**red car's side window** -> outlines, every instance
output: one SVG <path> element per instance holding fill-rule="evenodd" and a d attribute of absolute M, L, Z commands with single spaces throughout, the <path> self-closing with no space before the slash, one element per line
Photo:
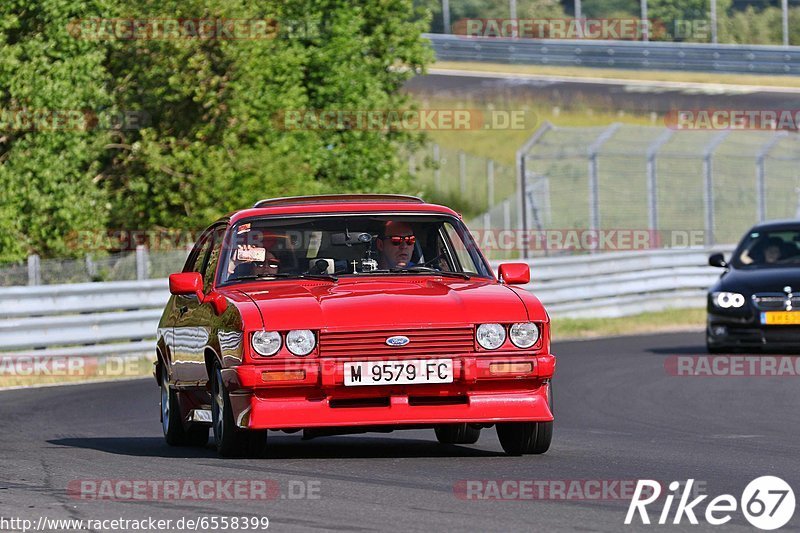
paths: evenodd
<path fill-rule="evenodd" d="M 187 259 L 187 261 L 182 272 L 201 272 L 211 243 L 211 234 L 207 234 L 202 237 L 201 241 L 197 243 Z"/>
<path fill-rule="evenodd" d="M 211 251 L 205 264 L 202 272 L 204 281 L 204 291 L 208 292 L 211 288 L 215 279 L 215 275 L 219 261 L 223 242 L 226 230 L 226 226 L 218 226 L 213 233 L 213 237 L 210 241 L 212 245 Z"/>

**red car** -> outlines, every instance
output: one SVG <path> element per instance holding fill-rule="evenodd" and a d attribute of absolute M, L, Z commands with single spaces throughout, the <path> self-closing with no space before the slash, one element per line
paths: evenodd
<path fill-rule="evenodd" d="M 445 444 L 469 444 L 477 442 L 481 429 L 495 426 L 503 450 L 512 455 L 544 453 L 551 443 L 553 419 L 551 382 L 556 360 L 550 352 L 549 316 L 537 298 L 517 285 L 530 282 L 527 264 L 502 264 L 498 281 L 456 212 L 414 197 L 395 195 L 333 195 L 270 199 L 216 221 L 201 235 L 181 272 L 169 276 L 171 297 L 159 323 L 155 375 L 161 387 L 161 417 L 164 436 L 170 445 L 206 445 L 210 424 L 218 452 L 223 456 L 258 455 L 266 450 L 267 430 L 304 431 L 304 437 L 433 427 L 438 441 Z"/>

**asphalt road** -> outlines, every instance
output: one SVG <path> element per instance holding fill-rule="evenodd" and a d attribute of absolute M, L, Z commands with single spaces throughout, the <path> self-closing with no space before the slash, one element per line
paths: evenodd
<path fill-rule="evenodd" d="M 728 492 L 738 498 L 749 481 L 763 475 L 781 475 L 800 496 L 800 388 L 796 377 L 674 377 L 665 372 L 664 359 L 673 354 L 703 354 L 702 337 L 698 332 L 558 343 L 554 350 L 558 357 L 555 394 L 556 423 L 553 447 L 545 456 L 508 457 L 503 454 L 493 429 L 485 430 L 474 446 L 443 446 L 436 443 L 432 429 L 302 440 L 298 435 L 271 434 L 271 456 L 263 459 L 224 460 L 217 457 L 213 449 L 177 449 L 166 446 L 160 434 L 157 385 L 151 380 L 0 392 L 0 473 L 0 517 L 170 519 L 205 516 L 268 516 L 271 530 L 418 531 L 608 531 L 653 529 L 622 526 L 629 500 L 560 500 L 489 501 L 459 498 L 453 488 L 462 480 L 634 480 L 645 477 L 666 482 L 696 478 L 711 497 Z M 75 499 L 66 491 L 71 481 L 89 479 L 182 480 L 274 480 L 284 497 L 271 500 L 159 501 L 96 501 Z M 726 526 L 660 526 L 660 530 L 752 530 L 738 511 Z M 293 499 L 301 487 L 310 488 L 315 498 Z M 795 515 L 787 529 L 800 530 L 800 516 Z M 660 505 L 650 515 L 656 520 Z"/>
<path fill-rule="evenodd" d="M 556 77 L 527 77 L 523 75 L 505 75 L 485 73 L 452 73 L 439 73 L 414 77 L 406 83 L 405 90 L 422 98 L 464 98 L 474 101 L 490 103 L 519 100 L 582 110 L 588 107 L 616 112 L 620 111 L 643 113 L 655 112 L 661 114 L 678 109 L 797 109 L 800 104 L 800 95 L 796 89 L 789 90 L 767 87 L 743 87 L 717 84 L 665 83 L 630 80 L 624 81 L 602 80 L 572 80 Z M 591 69 L 587 69 L 587 76 L 591 76 Z"/>

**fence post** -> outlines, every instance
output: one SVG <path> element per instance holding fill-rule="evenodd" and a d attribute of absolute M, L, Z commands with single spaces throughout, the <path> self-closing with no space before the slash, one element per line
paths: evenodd
<path fill-rule="evenodd" d="M 527 216 L 527 178 L 526 159 L 528 154 L 535 144 L 539 142 L 544 135 L 555 127 L 547 120 L 526 142 L 516 153 L 518 189 L 518 201 L 519 211 L 518 215 L 519 227 L 526 236 L 528 227 Z M 522 258 L 528 258 L 528 247 L 524 247 L 522 251 Z"/>
<path fill-rule="evenodd" d="M 507 199 L 503 201 L 503 230 L 511 230 L 511 220 L 510 205 L 510 201 Z"/>
<path fill-rule="evenodd" d="M 766 220 L 766 175 L 765 160 L 769 153 L 782 139 L 789 134 L 785 131 L 779 131 L 766 143 L 760 149 L 757 154 L 756 161 L 756 188 L 757 210 L 757 221 L 762 222 Z"/>
<path fill-rule="evenodd" d="M 146 245 L 136 245 L 136 268 L 137 280 L 145 280 L 149 278 L 148 251 Z"/>
<path fill-rule="evenodd" d="M 646 42 L 649 41 L 649 35 L 650 29 L 648 17 L 648 0 L 640 0 L 641 20 L 644 30 L 642 36 L 642 40 Z"/>
<path fill-rule="evenodd" d="M 494 161 L 490 158 L 487 162 L 487 209 L 491 209 L 495 202 L 494 195 Z"/>
<path fill-rule="evenodd" d="M 466 155 L 464 151 L 459 151 L 459 187 L 460 193 L 462 197 L 466 195 L 466 190 L 467 186 L 466 181 Z"/>
<path fill-rule="evenodd" d="M 449 34 L 451 25 L 450 22 L 450 13 L 449 0 L 442 0 L 443 29 L 443 34 Z"/>
<path fill-rule="evenodd" d="M 27 261 L 28 279 L 28 286 L 34 286 L 41 285 L 41 267 L 40 256 L 36 254 L 28 255 Z"/>
<path fill-rule="evenodd" d="M 604 143 L 609 140 L 622 124 L 614 123 L 602 132 L 588 149 L 589 159 L 589 229 L 593 231 L 599 230 L 600 224 L 599 201 L 599 169 L 598 154 Z"/>
<path fill-rule="evenodd" d="M 416 173 L 416 167 L 414 154 L 412 153 L 413 154 L 409 154 L 408 165 L 408 171 L 411 176 L 414 176 Z"/>
<path fill-rule="evenodd" d="M 709 144 L 705 148 L 703 155 L 704 195 L 705 211 L 705 242 L 706 246 L 713 246 L 715 242 L 714 233 L 714 202 L 713 179 L 713 167 L 712 163 L 713 153 L 729 134 L 729 131 L 722 131 L 713 137 Z"/>
<path fill-rule="evenodd" d="M 788 0 L 782 0 L 781 4 L 782 12 L 782 24 L 783 42 L 783 46 L 788 47 L 789 45 L 789 36 L 788 13 Z"/>
<path fill-rule="evenodd" d="M 441 178 L 440 155 L 440 149 L 438 144 L 434 143 L 433 146 L 433 159 L 435 164 L 434 175 L 434 185 L 437 192 L 441 192 Z"/>
<path fill-rule="evenodd" d="M 711 37 L 713 45 L 718 43 L 718 35 L 717 12 L 717 5 L 716 0 L 710 0 L 710 7 L 711 29 Z"/>
<path fill-rule="evenodd" d="M 656 159 L 657 153 L 660 149 L 672 136 L 674 132 L 668 129 L 664 132 L 648 147 L 647 154 L 647 182 L 649 225 L 650 231 L 656 231 L 658 228 L 658 197 L 657 182 Z"/>
<path fill-rule="evenodd" d="M 87 273 L 92 281 L 94 281 L 97 275 L 97 266 L 93 260 L 90 254 L 85 254 L 85 264 Z"/>

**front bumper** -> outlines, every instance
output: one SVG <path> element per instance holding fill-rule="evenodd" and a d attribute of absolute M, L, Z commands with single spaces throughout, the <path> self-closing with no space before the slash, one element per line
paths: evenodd
<path fill-rule="evenodd" d="M 553 421 L 547 382 L 552 378 L 556 359 L 552 354 L 517 355 L 472 356 L 454 357 L 454 383 L 444 384 L 388 385 L 353 387 L 343 386 L 343 360 L 290 361 L 256 365 L 241 365 L 226 372 L 226 384 L 230 393 L 235 418 L 240 427 L 254 429 L 290 429 L 334 427 L 428 425 L 465 422 L 490 424 L 498 422 L 525 421 Z M 264 371 L 295 371 L 302 368 L 304 378 L 285 382 L 263 382 Z M 491 363 L 520 363 L 532 363 L 530 372 L 490 373 Z"/>
<path fill-rule="evenodd" d="M 710 348 L 727 349 L 735 349 L 800 351 L 800 326 L 792 325 L 765 325 L 760 323 L 760 314 L 756 313 L 745 317 L 733 317 L 709 312 L 706 331 L 707 344 Z"/>

